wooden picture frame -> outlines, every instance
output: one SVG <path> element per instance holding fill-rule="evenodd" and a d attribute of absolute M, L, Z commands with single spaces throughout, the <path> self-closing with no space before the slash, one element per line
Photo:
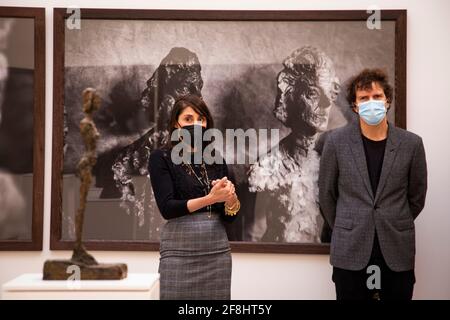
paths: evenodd
<path fill-rule="evenodd" d="M 0 240 L 0 250 L 38 250 L 42 250 L 43 226 L 44 170 L 45 101 L 45 9 L 30 7 L 0 7 L 0 17 L 6 24 L 11 23 L 9 38 L 0 40 L 10 44 L 2 49 L 7 62 L 9 71 L 4 94 L 3 107 L 3 127 L 0 121 L 0 147 L 7 156 L 0 161 L 3 178 L 7 175 L 24 182 L 17 188 L 13 185 L 7 188 L 8 192 L 1 194 L 7 203 L 9 194 L 10 205 L 2 203 L 2 210 L 5 210 L 5 205 L 10 207 L 24 206 L 27 217 L 26 223 L 31 230 L 29 239 L 6 239 Z M 14 189 L 23 195 L 23 200 L 18 200 L 17 193 L 12 196 Z M 3 222 L 3 228 L 7 227 L 8 219 Z M 2 37 L 8 37 L 7 33 L 2 32 Z M 22 43 L 31 39 L 31 43 Z"/>
<path fill-rule="evenodd" d="M 212 22 L 224 25 L 225 35 L 228 23 L 250 23 L 253 31 L 258 30 L 258 23 L 261 28 L 270 28 L 278 23 L 284 23 L 283 27 L 288 27 L 297 23 L 311 23 L 311 26 L 318 26 L 322 23 L 326 25 L 327 30 L 332 30 L 333 24 L 349 23 L 346 30 L 351 30 L 351 23 L 358 23 L 359 27 L 367 28 L 366 23 L 372 14 L 365 11 L 357 10 L 329 11 L 227 11 L 179 10 L 82 9 L 78 12 L 82 29 L 84 25 L 92 26 L 94 22 L 99 21 L 99 26 L 108 23 L 121 22 L 120 27 L 114 28 L 108 25 L 110 31 L 120 30 L 129 37 L 127 43 L 139 56 L 139 43 L 133 42 L 136 32 L 132 23 L 138 21 L 162 23 L 166 26 L 176 23 L 189 22 L 191 26 L 200 23 Z M 80 60 L 79 55 L 83 55 L 83 42 L 86 38 L 75 34 L 77 31 L 67 29 L 67 21 L 74 18 L 74 11 L 66 8 L 54 8 L 54 85 L 52 185 L 51 234 L 51 250 L 71 250 L 74 241 L 63 239 L 62 188 L 63 190 L 62 174 L 64 170 L 64 108 L 67 104 L 66 97 L 73 104 L 74 99 L 81 99 L 81 95 L 74 98 L 72 94 L 73 86 L 67 87 L 67 62 L 87 66 L 92 62 L 101 64 L 102 49 L 106 53 L 112 51 L 111 47 L 106 48 L 96 41 L 87 40 L 86 46 L 91 46 L 92 61 L 85 56 L 85 60 Z M 390 115 L 394 120 L 396 125 L 406 129 L 406 10 L 380 10 L 380 23 L 388 25 L 392 55 L 386 58 L 392 65 L 391 79 L 395 90 L 395 112 Z M 232 252 L 280 253 L 329 254 L 329 244 L 313 243 L 264 242 L 240 240 L 231 242 Z M 142 251 L 159 249 L 159 242 L 151 241 L 119 239 L 95 239 L 83 241 L 89 250 L 129 250 Z M 365 48 L 346 48 L 347 52 L 367 50 Z M 344 62 L 338 62 L 341 69 L 345 69 Z M 71 46 L 71 52 L 66 51 L 67 44 Z M 341 81 L 342 89 L 345 83 L 347 77 Z M 287 56 L 292 52 L 286 51 L 282 56 Z M 70 74 L 82 74 L 79 70 Z M 276 81 L 274 77 L 273 85 L 276 89 Z M 167 32 L 161 26 L 160 32 Z M 282 61 L 277 61 L 281 69 Z M 179 36 L 189 37 L 188 33 Z M 370 64 L 377 63 L 375 58 Z M 383 45 L 382 39 L 377 45 Z M 96 82 L 89 84 L 95 87 Z M 130 27 L 125 29 L 129 21 Z M 206 48 L 208 43 L 202 43 Z M 103 92 L 107 97 L 109 92 Z M 351 60 L 345 63 L 352 64 Z M 342 32 L 342 37 L 347 36 Z M 253 35 L 248 34 L 249 39 Z M 68 41 L 68 31 L 70 36 Z"/>

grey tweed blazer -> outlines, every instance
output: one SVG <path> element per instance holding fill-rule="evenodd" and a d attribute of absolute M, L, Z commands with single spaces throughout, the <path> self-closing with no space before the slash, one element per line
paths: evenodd
<path fill-rule="evenodd" d="M 415 231 L 414 220 L 424 207 L 427 187 L 427 170 L 425 153 L 422 139 L 417 135 L 389 124 L 388 136 L 380 179 L 376 194 L 372 193 L 359 122 L 330 131 L 327 135 L 320 162 L 319 185 L 319 196 L 321 213 L 332 229 L 330 261 L 333 266 L 348 270 L 361 270 L 367 266 L 370 258 L 376 229 L 384 259 L 391 270 L 399 272 L 414 269 L 415 253 Z"/>

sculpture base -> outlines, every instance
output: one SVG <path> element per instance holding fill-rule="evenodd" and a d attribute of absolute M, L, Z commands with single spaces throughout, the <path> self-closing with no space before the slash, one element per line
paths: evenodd
<path fill-rule="evenodd" d="M 127 277 L 127 265 L 122 263 L 114 264 L 103 264 L 87 265 L 72 261 L 73 260 L 47 260 L 44 265 L 43 276 L 43 280 L 68 280 L 70 276 L 72 279 L 77 276 L 72 266 L 79 266 L 79 280 L 119 280 Z"/>

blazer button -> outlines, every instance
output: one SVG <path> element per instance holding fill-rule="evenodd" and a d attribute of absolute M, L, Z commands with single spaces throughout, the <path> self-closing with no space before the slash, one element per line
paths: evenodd
<path fill-rule="evenodd" d="M 378 204 L 377 206 L 376 204 L 374 207 L 375 210 L 378 210 L 379 208 Z"/>

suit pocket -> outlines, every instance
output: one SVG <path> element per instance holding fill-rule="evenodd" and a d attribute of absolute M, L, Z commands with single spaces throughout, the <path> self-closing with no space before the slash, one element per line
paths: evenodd
<path fill-rule="evenodd" d="M 398 220 L 395 222 L 395 226 L 397 230 L 402 231 L 412 229 L 414 228 L 414 223 L 412 219 L 401 219 L 403 220 Z"/>
<path fill-rule="evenodd" d="M 353 229 L 353 220 L 348 218 L 336 218 L 335 222 L 334 227 L 341 228 L 349 230 Z"/>

